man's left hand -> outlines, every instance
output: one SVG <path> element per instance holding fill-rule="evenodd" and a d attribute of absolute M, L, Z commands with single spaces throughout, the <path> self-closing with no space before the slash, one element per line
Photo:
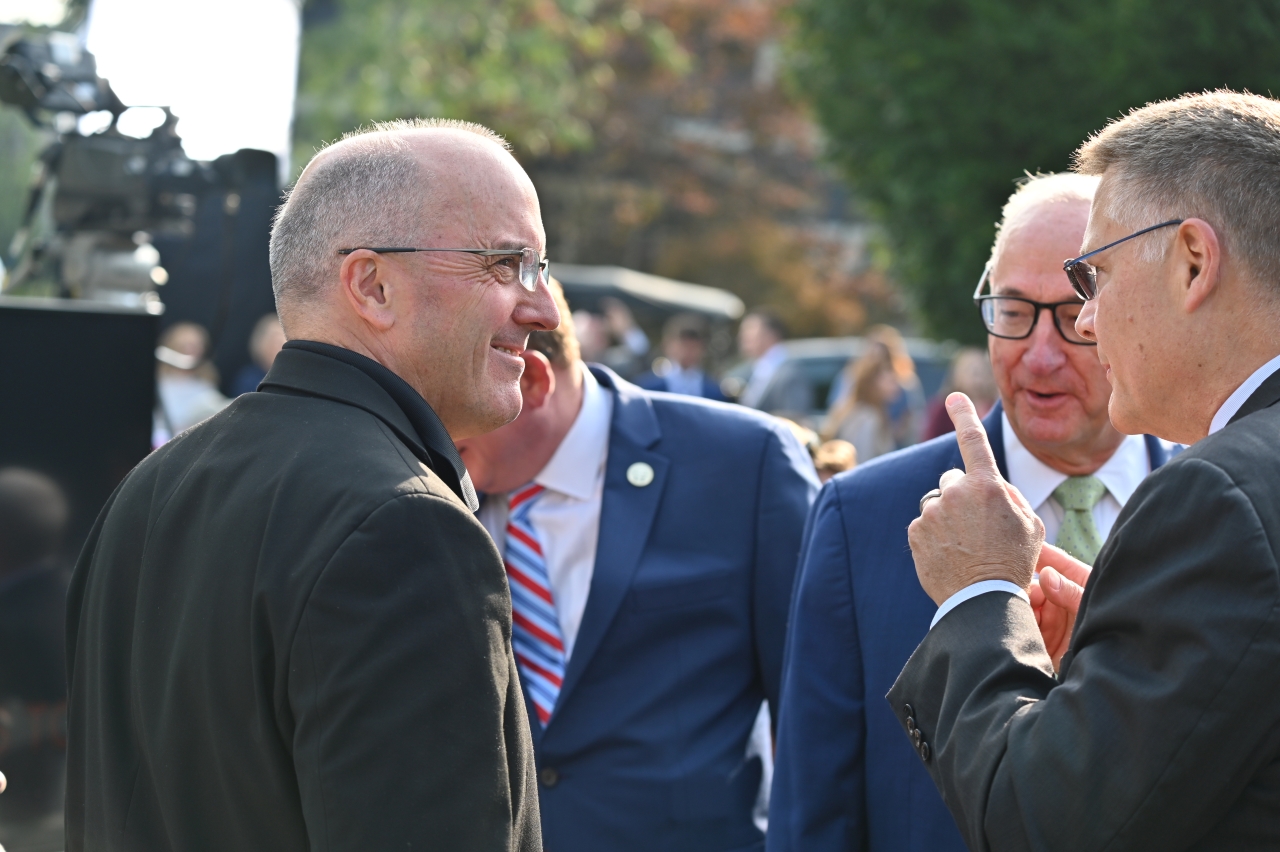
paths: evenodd
<path fill-rule="evenodd" d="M 961 589 L 985 580 L 1006 580 L 1024 589 L 1029 587 L 1044 539 L 1044 526 L 1020 492 L 1001 477 L 983 426 L 971 401 L 964 394 L 952 393 L 946 401 L 948 411 L 956 427 L 959 446 L 966 471 L 950 470 L 941 477 L 939 496 L 925 502 L 921 515 L 908 527 L 908 537 L 919 580 L 926 593 L 939 605 Z"/>
<path fill-rule="evenodd" d="M 1042 548 L 1038 564 L 1039 578 L 1028 590 L 1032 606 L 1047 650 L 1051 658 L 1055 671 L 1059 670 L 1061 660 L 1069 646 L 1076 617 L 1087 581 L 1092 568 L 1058 548 L 1046 543 Z"/>

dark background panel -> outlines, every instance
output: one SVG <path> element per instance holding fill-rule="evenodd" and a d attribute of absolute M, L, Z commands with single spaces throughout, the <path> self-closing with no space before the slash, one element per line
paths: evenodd
<path fill-rule="evenodd" d="M 52 476 L 67 493 L 72 509 L 65 556 L 74 559 L 95 517 L 116 485 L 150 450 L 155 378 L 154 349 L 160 318 L 147 313 L 91 307 L 84 303 L 0 297 L 0 467 L 23 466 Z"/>

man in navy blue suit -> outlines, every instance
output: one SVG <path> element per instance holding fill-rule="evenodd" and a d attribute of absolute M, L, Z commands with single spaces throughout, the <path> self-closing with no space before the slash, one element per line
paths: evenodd
<path fill-rule="evenodd" d="M 770 809 L 769 852 L 960 852 L 966 848 L 950 813 L 884 697 L 915 648 L 942 613 L 920 588 L 907 539 L 907 525 L 918 516 L 920 496 L 937 487 L 941 473 L 964 465 L 953 434 L 875 460 L 833 480 L 822 490 L 808 525 L 793 603 L 777 732 L 777 758 Z M 1076 175 L 1046 175 L 1029 179 L 1007 202 L 988 266 L 975 293 L 989 337 L 989 350 L 1002 401 L 983 420 L 1002 475 L 1020 490 L 1046 526 L 1046 538 L 1089 565 L 1128 497 L 1148 473 L 1167 459 L 1166 449 L 1151 436 L 1123 436 L 1108 421 L 1109 382 L 1092 346 L 1075 332 L 1074 321 L 1082 306 L 1062 272 L 1062 259 L 1074 256 L 1081 244 L 1097 179 Z"/>
<path fill-rule="evenodd" d="M 762 700 L 776 707 L 786 623 L 805 517 L 818 488 L 811 461 L 789 430 L 755 411 L 683 396 L 644 391 L 600 367 L 581 363 L 568 309 L 561 303 L 561 328 L 531 335 L 522 384 L 524 406 L 519 418 L 496 432 L 459 442 L 459 451 L 478 489 L 487 494 L 479 515 L 502 552 L 512 592 L 513 643 L 535 744 L 544 844 L 549 852 L 761 850 L 764 838 L 751 817 L 761 786 L 761 759 L 748 754 L 748 743 Z"/>
<path fill-rule="evenodd" d="M 635 384 L 644 389 L 676 393 L 720 401 L 726 400 L 719 384 L 706 374 L 703 368 L 705 357 L 708 332 L 706 319 L 696 314 L 684 313 L 672 317 L 665 323 L 662 343 L 663 359 L 655 364 L 655 368 L 636 377 Z"/>

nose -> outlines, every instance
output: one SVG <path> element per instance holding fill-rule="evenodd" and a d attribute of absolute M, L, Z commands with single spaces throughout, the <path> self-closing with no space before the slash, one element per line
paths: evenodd
<path fill-rule="evenodd" d="M 1085 339 L 1093 343 L 1097 342 L 1095 322 L 1097 307 L 1097 298 L 1086 301 L 1075 323 L 1077 333 Z"/>
<path fill-rule="evenodd" d="M 1059 369 L 1067 360 L 1065 349 L 1066 343 L 1054 326 L 1054 319 L 1049 308 L 1042 308 L 1040 316 L 1027 342 L 1027 348 L 1022 357 L 1022 362 L 1036 374 L 1047 375 Z"/>
<path fill-rule="evenodd" d="M 560 312 L 551 293 L 544 274 L 539 274 L 537 287 L 531 292 L 521 289 L 522 294 L 512 318 L 522 326 L 532 326 L 537 330 L 551 331 L 558 327 L 561 321 Z"/>

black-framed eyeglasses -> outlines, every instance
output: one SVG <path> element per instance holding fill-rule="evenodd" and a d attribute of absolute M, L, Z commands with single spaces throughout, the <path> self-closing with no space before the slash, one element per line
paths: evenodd
<path fill-rule="evenodd" d="M 378 253 L 451 252 L 467 253 L 487 257 L 506 257 L 519 259 L 518 269 L 515 265 L 496 264 L 495 268 L 503 283 L 514 283 L 517 279 L 525 289 L 531 292 L 536 290 L 539 277 L 545 273 L 549 263 L 547 259 L 541 257 L 534 248 L 508 249 L 440 248 L 382 247 L 358 247 L 338 250 L 339 255 L 348 255 L 357 250 L 366 250 Z"/>
<path fill-rule="evenodd" d="M 1076 293 L 1084 300 L 1091 300 L 1097 296 L 1097 268 L 1086 262 L 1087 259 L 1127 241 L 1160 228 L 1181 224 L 1184 219 L 1175 219 L 1145 228 L 1074 259 L 1070 259 L 1064 262 L 1064 269 Z"/>
<path fill-rule="evenodd" d="M 1075 328 L 1075 321 L 1080 313 L 1084 303 L 1078 299 L 1052 303 L 1041 303 L 1021 297 L 999 295 L 993 294 L 981 295 L 989 280 L 991 266 L 988 262 L 974 292 L 974 301 L 979 310 L 987 333 L 1000 338 L 1015 340 L 1024 339 L 1032 335 L 1042 310 L 1050 310 L 1054 325 L 1061 337 L 1070 344 L 1086 346 L 1097 345 L 1078 334 Z"/>

